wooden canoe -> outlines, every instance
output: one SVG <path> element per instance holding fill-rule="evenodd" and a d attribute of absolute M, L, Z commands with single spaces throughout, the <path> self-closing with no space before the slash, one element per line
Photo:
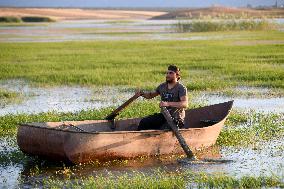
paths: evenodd
<path fill-rule="evenodd" d="M 27 123 L 18 125 L 17 141 L 20 148 L 23 152 L 32 155 L 42 156 L 57 161 L 68 161 L 74 163 L 83 163 L 98 160 L 104 161 L 114 159 L 125 159 L 140 156 L 168 155 L 173 154 L 182 154 L 184 153 L 177 140 L 171 131 L 167 130 L 153 130 L 137 131 L 138 124 L 141 118 L 134 118 L 132 119 L 118 120 L 114 123 L 110 121 L 104 120 L 71 121 L 61 122 Z M 215 144 L 217 138 L 232 107 L 233 101 L 222 103 L 194 109 L 186 110 L 185 124 L 185 128 L 180 130 L 188 145 L 194 150 L 211 146 Z"/>

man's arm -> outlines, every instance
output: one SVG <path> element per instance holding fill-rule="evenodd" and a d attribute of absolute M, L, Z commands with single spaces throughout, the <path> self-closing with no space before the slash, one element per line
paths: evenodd
<path fill-rule="evenodd" d="M 188 100 L 187 96 L 184 96 L 180 97 L 180 99 L 182 101 L 178 102 L 163 102 L 165 101 L 160 102 L 160 107 L 170 107 L 183 108 L 187 108 L 188 106 Z"/>
<path fill-rule="evenodd" d="M 143 97 L 147 99 L 150 99 L 155 97 L 159 95 L 159 93 L 155 91 L 149 92 L 144 92 L 139 89 L 136 91 L 136 94 L 138 94 Z"/>
<path fill-rule="evenodd" d="M 142 96 L 147 99 L 150 99 L 155 97 L 159 95 L 156 91 L 154 92 L 143 92 L 141 96 Z"/>

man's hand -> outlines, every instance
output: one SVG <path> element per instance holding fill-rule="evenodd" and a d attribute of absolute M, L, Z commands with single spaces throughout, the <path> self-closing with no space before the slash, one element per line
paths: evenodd
<path fill-rule="evenodd" d="M 137 89 L 135 93 L 135 94 L 143 97 L 147 99 L 150 99 L 155 97 L 159 95 L 157 92 L 145 92 L 139 89 Z"/>
<path fill-rule="evenodd" d="M 169 106 L 169 102 L 161 101 L 159 105 L 161 107 L 168 107 Z"/>
<path fill-rule="evenodd" d="M 144 92 L 140 89 L 138 89 L 135 91 L 135 95 L 139 96 L 143 96 L 144 97 L 143 94 L 144 96 Z"/>

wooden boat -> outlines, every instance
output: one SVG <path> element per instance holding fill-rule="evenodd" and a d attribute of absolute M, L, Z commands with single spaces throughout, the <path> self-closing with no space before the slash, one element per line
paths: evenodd
<path fill-rule="evenodd" d="M 19 146 L 22 151 L 30 155 L 36 155 L 41 156 L 58 161 L 68 161 L 74 163 L 83 163 L 98 160 L 104 161 L 113 159 L 132 158 L 138 156 L 152 156 L 157 155 L 180 154 L 184 153 L 172 131 L 168 130 L 152 130 L 136 131 L 141 118 L 134 118 L 132 119 L 118 120 L 115 122 L 104 120 L 71 121 L 61 122 L 30 123 L 20 124 L 17 135 L 17 141 Z M 232 107 L 233 101 L 222 103 L 194 109 L 186 110 L 185 128 L 180 130 L 188 145 L 194 150 L 211 146 L 215 144 L 217 138 Z"/>

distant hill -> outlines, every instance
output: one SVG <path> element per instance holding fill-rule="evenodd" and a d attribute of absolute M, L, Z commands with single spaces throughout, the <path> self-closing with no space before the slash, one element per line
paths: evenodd
<path fill-rule="evenodd" d="M 262 9 L 237 8 L 229 7 L 218 6 L 218 7 L 201 8 L 197 8 L 180 10 L 173 11 L 166 14 L 161 15 L 153 17 L 152 19 L 170 19 L 187 18 L 191 19 L 208 17 L 215 18 L 238 18 L 253 17 L 257 18 L 265 16 L 266 17 L 279 17 L 283 18 L 284 16 L 284 9 L 275 9 L 270 8 Z"/>
<path fill-rule="evenodd" d="M 149 19 L 166 13 L 168 12 L 156 11 L 151 11 L 129 10 L 113 10 L 95 9 L 91 9 L 59 8 L 0 8 L 0 16 L 4 17 L 11 16 L 15 17 L 32 16 L 42 16 L 49 17 L 56 20 L 67 20 L 88 19 Z"/>

